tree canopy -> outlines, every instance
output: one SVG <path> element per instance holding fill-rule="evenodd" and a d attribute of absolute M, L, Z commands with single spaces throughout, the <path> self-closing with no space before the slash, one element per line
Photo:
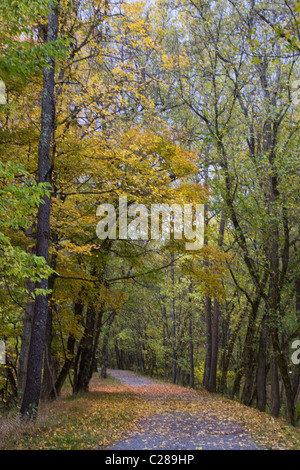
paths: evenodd
<path fill-rule="evenodd" d="M 300 6 L 299 1 L 159 0 L 155 2 L 86 0 L 4 1 L 0 13 L 0 79 L 5 85 L 5 101 L 0 106 L 0 297 L 0 340 L 5 341 L 7 361 L 0 368 L 0 392 L 5 407 L 20 406 L 22 416 L 35 415 L 40 400 L 58 399 L 65 382 L 69 381 L 74 394 L 88 390 L 93 373 L 98 369 L 105 378 L 107 366 L 135 370 L 186 386 L 223 394 L 278 417 L 281 412 L 294 427 L 299 419 L 300 366 L 293 345 L 300 337 L 299 217 L 299 22 Z M 204 240 L 199 250 L 187 249 L 187 237 L 176 237 L 177 220 L 172 210 L 169 215 L 170 237 L 151 238 L 151 228 L 140 228 L 140 238 L 122 237 L 122 230 L 143 212 L 149 214 L 154 204 L 183 209 L 203 207 Z M 100 220 L 97 207 L 114 207 L 118 222 L 114 237 L 98 238 L 96 228 Z M 119 202 L 127 198 L 128 218 L 121 220 Z"/>

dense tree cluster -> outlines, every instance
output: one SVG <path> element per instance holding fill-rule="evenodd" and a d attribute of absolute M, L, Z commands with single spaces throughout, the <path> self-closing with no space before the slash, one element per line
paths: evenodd
<path fill-rule="evenodd" d="M 151 3 L 95 0 L 20 1 L 4 0 L 1 8 L 0 79 L 5 85 L 5 99 L 0 106 L 0 265 L 0 339 L 6 345 L 6 364 L 0 367 L 0 392 L 4 406 L 19 405 L 22 416 L 35 415 L 40 400 L 57 399 L 67 380 L 75 393 L 88 391 L 92 374 L 98 369 L 105 378 L 107 366 L 134 370 L 189 386 L 224 394 L 277 416 L 282 412 L 290 424 L 296 425 L 299 402 L 300 371 L 298 361 L 292 360 L 293 342 L 300 338 L 299 208 L 299 103 L 300 5 L 298 1 L 228 0 L 158 0 Z M 97 208 L 101 203 L 117 207 L 121 197 L 150 209 L 151 204 L 204 204 L 204 244 L 200 250 L 186 250 L 185 240 L 174 236 L 173 222 L 170 239 L 120 239 L 118 224 L 115 239 L 97 237 Z"/>

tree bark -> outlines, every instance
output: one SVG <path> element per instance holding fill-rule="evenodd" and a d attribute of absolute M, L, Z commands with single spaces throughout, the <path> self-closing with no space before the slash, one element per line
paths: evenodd
<path fill-rule="evenodd" d="M 220 306 L 218 299 L 214 299 L 213 314 L 213 319 L 211 333 L 211 361 L 208 388 L 209 392 L 216 392 L 217 367 L 218 361 L 218 354 L 219 328 Z M 223 243 L 225 227 L 225 218 L 224 213 L 222 213 L 219 230 L 218 246 L 221 250 Z"/>
<path fill-rule="evenodd" d="M 242 313 L 239 320 L 234 330 L 231 333 L 226 347 L 224 348 L 222 356 L 222 370 L 220 388 L 220 392 L 224 394 L 225 393 L 227 392 L 227 375 L 231 358 L 233 353 L 235 343 L 243 320 L 246 313 Z"/>
<path fill-rule="evenodd" d="M 205 303 L 205 310 L 206 332 L 206 352 L 204 368 L 203 381 L 203 385 L 206 390 L 209 386 L 209 381 L 211 368 L 212 346 L 212 317 L 211 319 L 212 303 L 211 298 L 206 294 Z M 204 206 L 204 218 L 205 228 L 209 227 L 208 226 L 208 209 L 206 203 Z M 208 245 L 208 241 L 206 231 L 205 229 L 204 238 L 204 245 Z M 204 269 L 208 268 L 208 261 L 204 258 Z M 207 170 L 205 177 L 207 183 L 208 176 L 207 175 Z"/>
<path fill-rule="evenodd" d="M 265 325 L 263 324 L 261 328 L 259 344 L 258 356 L 257 367 L 256 381 L 257 401 L 257 408 L 261 411 L 265 411 L 266 407 L 266 387 L 267 365 L 266 357 L 267 343 L 267 330 Z"/>
<path fill-rule="evenodd" d="M 78 361 L 78 369 L 75 373 L 73 388 L 73 393 L 87 392 L 89 391 L 90 371 L 92 359 L 94 328 L 96 316 L 96 311 L 94 306 L 90 306 L 87 308 L 86 319 L 86 323 L 84 332 L 80 344 L 78 352 L 79 359 Z"/>
<path fill-rule="evenodd" d="M 194 370 L 194 353 L 193 334 L 193 326 L 192 315 L 189 321 L 189 363 L 190 367 L 189 376 L 189 384 L 191 388 L 194 388 L 195 384 L 194 375 L 195 377 Z"/>
<path fill-rule="evenodd" d="M 89 384 L 93 373 L 95 369 L 95 365 L 96 353 L 98 345 L 99 336 L 102 325 L 103 306 L 97 311 L 94 305 L 90 305 L 87 309 L 86 318 L 86 323 L 84 333 L 80 343 L 75 364 L 75 371 L 73 387 L 73 393 L 88 392 L 89 390 Z"/>
<path fill-rule="evenodd" d="M 271 391 L 271 414 L 272 416 L 277 418 L 279 416 L 280 408 L 280 391 L 279 386 L 278 367 L 274 356 L 273 354 L 271 358 L 270 369 Z"/>
<path fill-rule="evenodd" d="M 35 417 L 40 398 L 44 343 L 46 331 L 48 308 L 48 295 L 38 295 L 35 300 L 34 318 L 28 360 L 27 377 L 21 409 L 21 416 Z M 49 56 L 48 65 L 43 68 L 43 88 L 41 118 L 41 126 L 38 161 L 38 181 L 41 183 L 51 183 L 51 157 L 52 135 L 54 130 L 55 112 L 55 59 Z M 51 205 L 51 198 L 44 194 L 44 204 L 40 204 L 38 209 L 37 230 L 37 241 L 36 252 L 37 256 L 43 257 L 48 264 L 49 256 L 50 209 Z M 58 11 L 57 4 L 50 3 L 49 6 L 47 36 L 47 42 L 56 41 L 58 36 Z M 37 287 L 43 289 L 48 289 L 48 279 L 44 278 L 38 283 Z"/>
<path fill-rule="evenodd" d="M 172 325 L 172 383 L 175 384 L 177 383 L 177 368 L 176 347 L 176 325 L 175 304 L 174 279 L 174 255 L 172 252 L 171 257 L 171 270 L 172 292 L 172 305 L 171 309 Z"/>
<path fill-rule="evenodd" d="M 107 321 L 107 328 L 104 334 L 103 338 L 101 356 L 101 367 L 100 376 L 103 378 L 107 378 L 108 355 L 108 347 L 109 335 L 110 329 L 116 314 L 116 312 L 113 312 L 110 316 Z M 141 355 L 142 367 L 143 365 L 143 360 L 142 353 L 141 351 Z"/>
<path fill-rule="evenodd" d="M 251 306 L 251 310 L 248 325 L 246 334 L 245 345 L 243 355 L 243 365 L 245 380 L 241 399 L 243 403 L 248 406 L 250 405 L 253 393 L 254 379 L 255 378 L 254 373 L 255 364 L 254 357 L 255 344 L 254 340 L 255 332 L 256 325 L 255 324 L 256 320 L 261 297 L 259 293 L 257 293 L 256 298 L 253 302 Z"/>
<path fill-rule="evenodd" d="M 204 370 L 203 381 L 203 385 L 205 389 L 208 389 L 209 385 L 209 381 L 211 364 L 212 346 L 212 342 L 211 321 L 211 306 L 212 302 L 210 297 L 206 296 L 205 306 L 206 320 L 206 352 Z"/>
<path fill-rule="evenodd" d="M 208 387 L 208 391 L 212 392 L 212 393 L 216 392 L 217 365 L 218 357 L 218 344 L 219 326 L 219 322 L 220 308 L 218 300 L 214 298 L 213 313 L 212 329 L 211 342 L 212 345 L 211 350 L 211 360 L 209 380 Z"/>
<path fill-rule="evenodd" d="M 271 335 L 274 354 L 281 376 L 282 380 L 284 384 L 286 401 L 286 415 L 288 423 L 295 427 L 295 409 L 294 402 L 295 398 L 289 374 L 288 365 L 285 357 L 280 347 L 278 328 L 274 327 Z"/>

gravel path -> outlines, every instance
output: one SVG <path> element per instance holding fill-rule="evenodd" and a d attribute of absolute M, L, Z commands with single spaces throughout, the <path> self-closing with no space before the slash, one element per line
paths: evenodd
<path fill-rule="evenodd" d="M 181 411 L 180 408 L 176 410 L 166 410 L 165 412 L 155 414 L 140 422 L 135 432 L 123 440 L 114 445 L 113 450 L 260 450 L 260 448 L 255 444 L 250 435 L 241 428 L 233 419 L 228 420 L 218 417 L 217 413 L 196 411 L 193 412 Z M 124 384 L 131 387 L 145 387 L 143 389 L 145 398 L 150 400 L 161 399 L 159 394 L 154 397 L 151 391 L 151 387 L 161 387 L 157 383 L 128 371 L 108 370 L 109 374 L 119 380 Z M 187 394 L 175 398 L 176 402 L 180 401 L 192 404 L 197 401 L 199 395 L 194 392 L 189 390 Z M 174 396 L 170 395 L 169 399 L 174 401 Z M 149 387 L 149 397 L 147 397 L 147 387 Z M 165 394 L 163 399 L 166 400 Z"/>
<path fill-rule="evenodd" d="M 107 369 L 107 373 L 113 377 L 121 381 L 123 384 L 134 387 L 145 386 L 152 386 L 156 385 L 154 381 L 151 380 L 137 375 L 130 371 L 118 370 L 113 370 Z"/>

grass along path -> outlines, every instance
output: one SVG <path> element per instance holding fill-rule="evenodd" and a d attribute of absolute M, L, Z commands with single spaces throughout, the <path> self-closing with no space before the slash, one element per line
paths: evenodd
<path fill-rule="evenodd" d="M 170 448 L 170 438 L 176 449 L 184 444 L 186 449 L 205 448 L 207 443 L 213 448 L 221 448 L 225 444 L 232 449 L 238 442 L 241 448 L 246 448 L 249 443 L 267 449 L 300 450 L 300 431 L 289 426 L 282 420 L 273 418 L 266 414 L 227 399 L 205 392 L 200 392 L 174 385 L 159 383 L 152 384 L 125 385 L 111 375 L 107 380 L 100 379 L 96 373 L 91 382 L 90 393 L 74 396 L 67 389 L 58 401 L 41 404 L 36 424 L 24 424 L 20 421 L 16 412 L 0 418 L 0 449 L 28 449 L 32 450 L 65 449 L 73 450 L 82 449 L 117 449 L 127 445 L 145 449 L 154 445 L 159 449 Z M 136 375 L 131 373 L 131 379 L 137 381 Z M 182 442 L 183 435 L 187 438 L 187 442 Z M 160 430 L 157 438 L 158 425 Z"/>

